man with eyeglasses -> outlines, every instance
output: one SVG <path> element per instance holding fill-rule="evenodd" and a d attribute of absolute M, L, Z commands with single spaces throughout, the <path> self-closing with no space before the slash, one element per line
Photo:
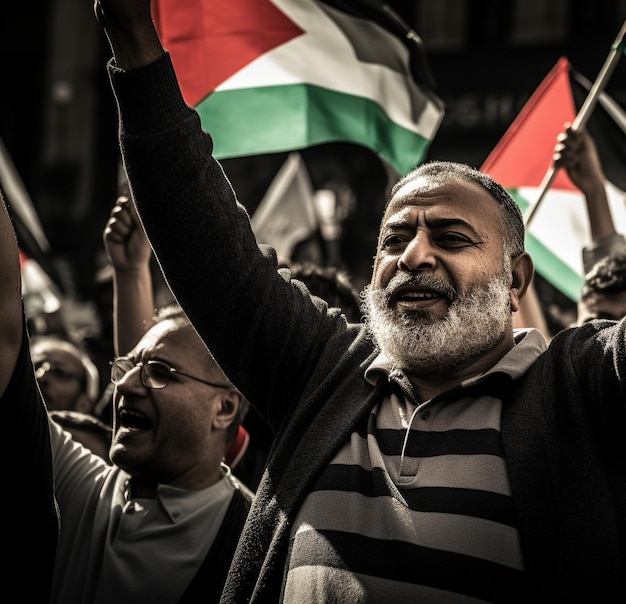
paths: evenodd
<path fill-rule="evenodd" d="M 80 349 L 76 344 L 62 337 L 53 335 L 39 335 L 33 337 L 31 341 L 31 356 L 34 366 L 36 376 L 48 410 L 68 410 L 95 415 L 94 408 L 99 392 L 99 376 L 97 368 L 86 352 Z"/>
<path fill-rule="evenodd" d="M 55 481 L 61 524 L 51 603 L 88 602 L 92 604 L 147 602 L 153 604 L 218 602 L 234 552 L 254 495 L 231 474 L 224 461 L 247 409 L 248 402 L 228 380 L 177 304 L 167 305 L 154 314 L 148 261 L 151 251 L 143 232 L 117 202 L 105 231 L 105 246 L 114 270 L 114 338 L 117 357 L 111 361 L 111 379 L 115 387 L 112 404 L 113 428 L 109 456 L 112 466 L 75 444 L 55 425 L 51 426 Z M 124 260 L 133 250 L 142 259 L 126 271 Z"/>
<path fill-rule="evenodd" d="M 57 426 L 51 426 L 56 492 L 61 521 L 61 528 L 51 603 L 88 602 L 92 603 L 131 602 L 217 602 L 253 494 L 233 477 L 222 460 L 239 427 L 247 403 L 239 392 L 227 379 L 178 306 L 174 305 L 158 310 L 154 323 L 130 352 L 111 361 L 111 379 L 115 385 L 110 466 L 70 440 Z"/>

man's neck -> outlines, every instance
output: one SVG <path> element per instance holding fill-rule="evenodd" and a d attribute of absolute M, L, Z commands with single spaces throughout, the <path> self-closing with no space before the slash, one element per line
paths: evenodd
<path fill-rule="evenodd" d="M 129 498 L 133 499 L 140 498 L 156 498 L 159 484 L 166 484 L 179 489 L 192 491 L 205 489 L 219 482 L 223 477 L 222 466 L 217 464 L 211 472 L 207 473 L 204 468 L 204 464 L 198 464 L 203 472 L 197 474 L 189 473 L 183 478 L 181 477 L 177 480 L 160 483 L 155 481 L 142 479 L 134 476 L 129 479 Z"/>
<path fill-rule="evenodd" d="M 129 481 L 129 499 L 155 499 L 157 494 L 158 483 L 138 480 L 132 477 Z"/>
<path fill-rule="evenodd" d="M 417 371 L 405 370 L 405 374 L 411 383 L 419 400 L 426 401 L 440 394 L 460 385 L 468 379 L 476 377 L 485 373 L 504 357 L 515 345 L 511 337 L 511 340 L 504 340 L 495 348 L 479 358 L 466 365 L 440 372 L 433 372 L 426 374 Z"/>

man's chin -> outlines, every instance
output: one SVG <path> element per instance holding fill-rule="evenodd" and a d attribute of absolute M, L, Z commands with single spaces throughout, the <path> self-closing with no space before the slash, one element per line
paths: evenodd
<path fill-rule="evenodd" d="M 123 470 L 130 471 L 137 463 L 138 457 L 136 451 L 119 442 L 113 442 L 112 446 L 111 446 L 109 455 L 112 462 Z"/>
<path fill-rule="evenodd" d="M 390 322 L 398 329 L 412 327 L 432 326 L 439 321 L 445 319 L 445 315 L 442 316 L 435 313 L 422 310 L 406 309 L 394 310 L 393 315 L 394 319 Z"/>

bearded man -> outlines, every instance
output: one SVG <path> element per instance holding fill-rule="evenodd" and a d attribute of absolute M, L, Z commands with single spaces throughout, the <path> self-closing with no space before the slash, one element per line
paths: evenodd
<path fill-rule="evenodd" d="M 512 321 L 533 275 L 533 262 L 524 248 L 524 224 L 518 205 L 491 177 L 454 162 L 429 162 L 406 175 L 393 189 L 382 222 L 371 283 L 366 294 L 367 323 L 355 324 L 306 290 L 303 284 L 278 269 L 275 251 L 256 242 L 248 217 L 212 153 L 212 141 L 195 111 L 183 101 L 170 58 L 153 27 L 147 0 L 99 0 L 95 9 L 114 53 L 108 68 L 118 108 L 121 148 L 136 207 L 171 289 L 227 376 L 268 421 L 275 433 L 274 444 L 222 593 L 222 602 L 372 603 L 433 602 L 443 603 L 616 601 L 626 596 L 626 458 L 624 441 L 626 389 L 625 322 L 597 321 L 557 335 L 549 347 L 538 330 L 513 331 Z"/>

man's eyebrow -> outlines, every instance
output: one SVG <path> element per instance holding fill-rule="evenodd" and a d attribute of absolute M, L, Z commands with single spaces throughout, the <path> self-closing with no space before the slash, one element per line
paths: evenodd
<path fill-rule="evenodd" d="M 441 217 L 437 217 L 435 218 L 426 220 L 428 226 L 433 227 L 439 228 L 449 226 L 461 226 L 475 232 L 474 228 L 470 223 L 463 219 L 459 217 L 453 217 L 449 218 Z"/>
<path fill-rule="evenodd" d="M 436 218 L 427 219 L 426 221 L 428 228 L 442 228 L 450 226 L 460 226 L 466 228 L 476 235 L 478 234 L 472 225 L 465 220 L 459 217 L 434 217 Z M 415 226 L 415 221 L 407 219 L 404 215 L 395 219 L 391 218 L 384 226 L 384 229 L 391 228 L 391 229 L 414 228 Z"/>

